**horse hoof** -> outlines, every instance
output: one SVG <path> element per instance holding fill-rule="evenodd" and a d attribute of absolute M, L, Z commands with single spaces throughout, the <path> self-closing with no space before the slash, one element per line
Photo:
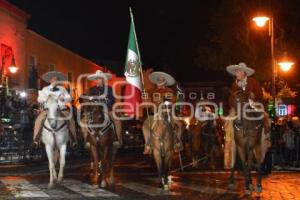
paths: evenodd
<path fill-rule="evenodd" d="M 107 184 L 105 180 L 101 181 L 100 187 L 102 188 L 106 188 L 107 186 Z"/>
<path fill-rule="evenodd" d="M 250 189 L 246 189 L 245 192 L 246 195 L 248 196 L 252 195 L 252 191 Z"/>
<path fill-rule="evenodd" d="M 260 185 L 256 186 L 256 190 L 254 190 L 258 193 L 261 193 L 262 191 L 262 186 L 258 186 Z"/>
<path fill-rule="evenodd" d="M 99 177 L 94 175 L 95 176 L 90 177 L 91 184 L 93 185 L 97 185 L 99 182 Z"/>
<path fill-rule="evenodd" d="M 63 177 L 58 177 L 57 182 L 58 183 L 62 183 L 63 181 Z"/>
<path fill-rule="evenodd" d="M 169 190 L 169 186 L 170 185 L 166 184 L 163 186 L 163 190 L 167 190 L 165 191 Z"/>
<path fill-rule="evenodd" d="M 54 185 L 53 183 L 49 183 L 48 186 L 49 189 L 51 189 L 55 186 Z"/>
<path fill-rule="evenodd" d="M 114 186 L 115 184 L 115 180 L 114 179 L 110 179 L 110 185 Z"/>
<path fill-rule="evenodd" d="M 234 190 L 235 188 L 235 187 L 234 183 L 230 183 L 229 185 L 228 183 L 228 189 L 230 190 Z"/>
<path fill-rule="evenodd" d="M 168 176 L 168 182 L 169 184 L 172 183 L 172 176 Z"/>

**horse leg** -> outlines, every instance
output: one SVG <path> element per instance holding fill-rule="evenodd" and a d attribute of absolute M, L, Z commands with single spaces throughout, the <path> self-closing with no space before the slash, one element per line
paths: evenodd
<path fill-rule="evenodd" d="M 66 144 L 63 144 L 60 148 L 60 166 L 58 178 L 58 183 L 61 183 L 63 179 L 64 175 L 65 159 L 66 148 Z"/>
<path fill-rule="evenodd" d="M 211 144 L 210 157 L 210 164 L 212 169 L 215 170 L 216 169 L 214 161 L 215 148 L 214 143 L 212 146 Z"/>
<path fill-rule="evenodd" d="M 234 183 L 234 179 L 235 165 L 231 167 L 230 172 L 230 176 L 229 180 L 228 189 L 233 190 L 235 186 Z"/>
<path fill-rule="evenodd" d="M 53 157 L 53 151 L 51 147 L 52 146 L 47 145 L 45 146 L 48 159 L 49 165 L 50 178 L 48 186 L 50 188 L 52 188 L 54 184 L 52 183 L 54 183 L 53 178 L 53 169 L 55 170 L 54 162 Z"/>
<path fill-rule="evenodd" d="M 249 184 L 249 188 L 252 192 L 254 189 L 252 182 L 251 170 L 253 161 L 253 150 L 252 148 L 248 150 L 248 157 L 247 164 L 249 171 L 248 176 Z"/>
<path fill-rule="evenodd" d="M 112 147 L 112 152 L 111 159 L 110 163 L 111 162 L 110 166 L 111 164 L 110 175 L 110 183 L 111 185 L 115 185 L 114 173 L 114 169 L 113 162 L 114 162 L 117 151 L 117 148 L 116 147 Z"/>
<path fill-rule="evenodd" d="M 238 145 L 237 144 L 237 148 L 239 155 L 240 158 L 242 163 L 243 169 L 244 174 L 245 182 L 246 195 L 251 195 L 251 191 L 249 187 L 250 183 L 249 185 L 250 180 L 249 179 L 250 175 L 249 177 L 250 172 L 248 167 L 248 163 L 246 161 L 246 152 L 245 148 Z"/>
<path fill-rule="evenodd" d="M 96 166 L 95 165 L 94 167 L 95 163 L 92 151 L 91 152 L 91 148 L 90 146 L 90 151 L 89 151 L 91 163 L 90 161 L 90 170 L 89 174 L 92 175 L 94 170 Z"/>
<path fill-rule="evenodd" d="M 167 164 L 167 169 L 166 167 L 167 171 L 166 174 L 167 182 L 170 189 L 172 182 L 172 178 L 170 174 L 172 162 L 172 157 L 171 159 L 172 152 L 171 154 L 170 152 L 168 157 L 165 161 Z"/>
<path fill-rule="evenodd" d="M 98 182 L 98 167 L 99 163 L 98 154 L 96 147 L 97 146 L 91 145 L 90 149 L 92 157 L 93 157 L 94 165 L 93 171 L 93 175 L 91 180 L 92 184 L 97 184 Z"/>
<path fill-rule="evenodd" d="M 53 152 L 54 156 L 53 157 L 54 162 L 53 160 L 53 181 L 56 182 L 57 180 L 56 164 L 58 162 L 59 154 L 57 149 L 56 148 Z"/>
<path fill-rule="evenodd" d="M 167 161 L 167 156 L 165 155 L 166 156 L 161 156 L 161 177 L 163 188 L 164 190 L 168 190 L 169 189 L 168 180 L 168 176 L 167 172 L 168 164 L 166 161 Z"/>
<path fill-rule="evenodd" d="M 255 150 L 254 148 L 257 164 L 256 163 L 257 176 L 257 180 L 256 191 L 257 193 L 261 193 L 262 191 L 262 167 L 261 165 L 263 161 L 262 162 L 262 158 L 261 145 L 259 144 L 255 146 Z"/>
<path fill-rule="evenodd" d="M 158 172 L 158 176 L 160 184 L 160 187 L 163 187 L 164 183 L 163 185 L 163 178 L 162 180 L 163 175 L 162 164 L 161 156 L 159 152 L 156 150 L 153 151 L 153 155 L 157 168 Z"/>
<path fill-rule="evenodd" d="M 100 186 L 103 188 L 107 187 L 106 178 L 107 171 L 108 171 L 110 167 L 108 161 L 108 149 L 107 147 L 103 149 L 103 152 L 99 152 L 100 156 L 101 164 L 101 173 L 100 178 L 101 176 L 100 180 L 101 182 Z"/>

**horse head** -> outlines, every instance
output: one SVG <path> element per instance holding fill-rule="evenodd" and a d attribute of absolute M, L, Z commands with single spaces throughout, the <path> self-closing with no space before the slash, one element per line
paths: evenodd
<path fill-rule="evenodd" d="M 59 107 L 58 99 L 56 97 L 52 96 L 50 96 L 45 104 L 45 108 L 48 110 L 47 115 L 47 120 L 48 120 L 50 125 L 52 129 L 56 129 L 57 127 L 57 120 L 59 113 L 60 108 Z"/>
<path fill-rule="evenodd" d="M 172 104 L 171 102 L 166 100 L 162 104 L 161 102 L 160 108 L 158 113 L 160 118 L 161 119 L 169 123 L 173 122 L 172 121 Z"/>

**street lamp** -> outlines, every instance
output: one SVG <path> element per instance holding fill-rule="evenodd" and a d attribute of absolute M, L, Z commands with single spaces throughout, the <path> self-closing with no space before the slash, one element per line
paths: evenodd
<path fill-rule="evenodd" d="M 282 61 L 277 64 L 280 66 L 281 70 L 285 72 L 289 71 L 294 64 L 294 62 L 288 61 Z"/>
<path fill-rule="evenodd" d="M 8 78 L 8 76 L 6 75 L 4 70 L 5 66 L 5 56 L 2 56 L 2 64 L 0 72 L 1 79 L 0 84 L 3 85 L 3 83 L 4 77 Z M 13 55 L 12 57 L 11 64 L 8 68 L 9 70 L 9 72 L 13 74 L 17 72 L 19 68 L 17 67 L 15 63 L 15 59 Z"/>
<path fill-rule="evenodd" d="M 259 27 L 264 27 L 269 21 L 268 32 L 269 32 L 268 35 L 270 36 L 271 52 L 271 57 L 272 75 L 272 93 L 273 109 L 277 109 L 275 107 L 276 89 L 275 85 L 276 75 L 276 68 L 274 52 L 274 26 L 273 17 L 261 16 L 257 16 L 252 19 L 256 24 Z"/>
<path fill-rule="evenodd" d="M 270 38 L 271 53 L 271 57 L 272 75 L 272 94 L 273 108 L 276 109 L 275 106 L 276 106 L 275 102 L 276 94 L 276 89 L 275 82 L 277 78 L 277 64 L 279 65 L 282 71 L 289 71 L 294 64 L 295 63 L 287 60 L 285 55 L 285 59 L 281 61 L 276 64 L 276 62 L 274 54 L 274 22 L 273 17 L 261 16 L 257 16 L 252 19 L 258 27 L 262 28 L 263 27 L 269 22 L 268 25 L 268 34 Z"/>
<path fill-rule="evenodd" d="M 283 57 L 278 63 L 278 64 L 280 67 L 282 71 L 286 72 L 290 70 L 294 64 L 293 60 L 292 62 L 291 60 L 287 55 L 287 53 L 285 52 Z"/>
<path fill-rule="evenodd" d="M 261 16 L 259 17 L 254 17 L 252 20 L 255 22 L 258 27 L 264 27 L 265 25 L 270 19 L 269 17 Z"/>
<path fill-rule="evenodd" d="M 12 58 L 11 66 L 9 66 L 9 71 L 13 74 L 17 72 L 18 71 L 18 67 L 16 67 L 14 55 Z"/>

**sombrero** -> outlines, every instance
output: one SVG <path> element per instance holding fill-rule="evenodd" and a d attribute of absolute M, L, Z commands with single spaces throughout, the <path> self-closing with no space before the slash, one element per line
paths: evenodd
<path fill-rule="evenodd" d="M 169 86 L 174 85 L 175 83 L 175 79 L 170 75 L 166 73 L 162 72 L 153 72 L 149 75 L 149 79 L 152 83 L 157 84 L 158 84 L 159 81 L 157 80 L 160 78 L 164 78 L 166 81 L 166 85 Z"/>
<path fill-rule="evenodd" d="M 108 79 L 112 78 L 112 75 L 109 73 L 105 73 L 100 70 L 97 70 L 96 73 L 88 76 L 87 79 L 91 81 L 96 80 L 100 78 L 103 78 L 108 80 Z"/>
<path fill-rule="evenodd" d="M 60 81 L 65 81 L 67 80 L 66 76 L 62 73 L 57 71 L 51 71 L 49 72 L 48 72 L 42 75 L 42 80 L 44 80 L 44 81 L 49 83 L 50 81 L 53 77 L 57 77 L 57 80 Z"/>
<path fill-rule="evenodd" d="M 244 71 L 247 75 L 248 76 L 250 76 L 254 74 L 255 72 L 255 70 L 251 68 L 247 67 L 248 66 L 244 63 L 240 63 L 237 65 L 230 65 L 226 67 L 227 72 L 233 75 L 235 75 L 236 70 L 240 70 Z"/>

